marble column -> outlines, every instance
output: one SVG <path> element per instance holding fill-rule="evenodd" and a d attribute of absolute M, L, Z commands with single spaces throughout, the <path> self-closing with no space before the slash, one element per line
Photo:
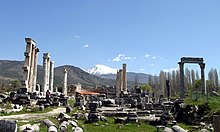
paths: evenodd
<path fill-rule="evenodd" d="M 36 91 L 36 87 L 37 77 L 37 73 L 38 59 L 38 55 L 39 49 L 37 48 L 35 48 L 35 53 L 34 66 L 33 75 L 33 79 L 32 90 L 30 91 L 35 92 Z"/>
<path fill-rule="evenodd" d="M 35 49 L 36 49 L 35 45 L 35 41 L 30 38 L 25 38 L 26 44 L 27 42 L 25 53 L 24 51 L 25 60 L 23 68 L 23 76 L 22 87 L 24 88 L 28 88 L 26 89 L 30 92 L 32 90 L 33 76 L 33 69 L 35 68 L 33 68 L 35 56 Z"/>
<path fill-rule="evenodd" d="M 54 87 L 53 89 L 54 79 L 54 61 L 50 61 L 50 84 L 49 89 L 51 92 L 55 92 Z"/>
<path fill-rule="evenodd" d="M 205 84 L 205 76 L 204 71 L 205 67 L 205 63 L 200 63 L 199 66 L 200 64 L 201 72 L 201 86 L 203 93 L 205 93 L 206 95 L 207 92 Z"/>
<path fill-rule="evenodd" d="M 68 70 L 64 69 L 64 80 L 62 93 L 65 95 L 67 95 L 67 71 Z"/>
<path fill-rule="evenodd" d="M 119 71 L 117 71 L 116 84 L 116 97 L 120 97 L 121 90 L 120 83 L 119 75 Z"/>
<path fill-rule="evenodd" d="M 123 64 L 123 92 L 127 92 L 127 79 L 126 68 L 126 64 Z"/>
<path fill-rule="evenodd" d="M 49 67 L 50 63 L 49 64 L 50 60 L 49 62 L 50 58 L 50 53 L 44 53 L 43 56 L 43 61 L 44 75 L 44 80 L 43 91 L 43 95 L 45 95 L 47 90 L 49 90 L 49 72 L 50 74 L 49 69 L 50 71 Z"/>
<path fill-rule="evenodd" d="M 183 100 L 185 92 L 184 81 L 184 63 L 180 62 L 177 64 L 179 64 L 180 72 L 180 96 Z"/>

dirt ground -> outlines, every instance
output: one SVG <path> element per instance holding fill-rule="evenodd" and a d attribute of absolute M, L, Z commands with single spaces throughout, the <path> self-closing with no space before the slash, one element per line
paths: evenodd
<path fill-rule="evenodd" d="M 66 110 L 66 108 L 58 108 L 56 109 L 55 109 L 49 112 L 45 113 L 38 113 L 24 114 L 14 115 L 4 116 L 0 116 L 0 120 L 3 119 L 10 119 L 23 120 L 27 120 L 31 119 L 32 120 L 36 119 L 43 118 L 56 115 L 62 112 L 65 112 Z"/>

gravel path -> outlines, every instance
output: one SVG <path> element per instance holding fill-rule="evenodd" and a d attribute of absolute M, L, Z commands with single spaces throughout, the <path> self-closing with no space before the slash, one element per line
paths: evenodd
<path fill-rule="evenodd" d="M 66 110 L 66 108 L 59 108 L 55 109 L 49 112 L 45 113 L 36 113 L 26 114 L 14 115 L 4 116 L 0 116 L 0 119 L 33 119 L 42 118 L 46 117 L 53 116 L 62 112 L 65 112 Z"/>

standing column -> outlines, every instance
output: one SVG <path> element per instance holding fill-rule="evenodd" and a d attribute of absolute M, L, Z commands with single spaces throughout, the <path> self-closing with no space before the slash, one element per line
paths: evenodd
<path fill-rule="evenodd" d="M 51 63 L 48 63 L 49 57 L 50 59 L 50 54 L 48 53 L 44 53 L 43 56 L 43 61 L 44 75 L 44 82 L 43 91 L 43 95 L 45 95 L 47 90 L 49 89 L 49 68 L 48 70 L 49 66 L 47 66 Z"/>
<path fill-rule="evenodd" d="M 123 70 L 121 68 L 119 71 L 119 80 L 120 92 L 120 94 L 122 90 L 123 92 Z"/>
<path fill-rule="evenodd" d="M 27 88 L 28 90 L 29 86 L 29 80 L 31 63 L 32 47 L 36 44 L 31 42 L 33 42 L 31 38 L 25 38 L 26 44 L 27 42 L 26 47 L 26 51 L 24 52 L 25 60 L 23 68 L 23 76 L 22 87 Z"/>
<path fill-rule="evenodd" d="M 31 59 L 31 63 L 30 61 L 31 65 L 30 68 L 29 81 L 29 90 L 27 91 L 32 92 L 33 88 L 34 73 L 35 61 L 35 52 L 36 46 L 33 45 L 32 48 Z"/>
<path fill-rule="evenodd" d="M 64 80 L 62 93 L 65 95 L 67 95 L 67 71 L 68 70 L 64 69 Z"/>
<path fill-rule="evenodd" d="M 126 94 L 127 90 L 127 81 L 126 68 L 126 64 L 123 64 L 123 92 L 125 92 Z"/>
<path fill-rule="evenodd" d="M 32 92 L 35 92 L 36 88 L 37 77 L 37 73 L 38 59 L 38 54 L 39 50 L 37 47 L 35 50 L 35 57 L 34 66 L 33 77 L 33 81 Z"/>
<path fill-rule="evenodd" d="M 116 97 L 120 97 L 121 88 L 120 86 L 120 82 L 119 79 L 120 81 L 119 76 L 119 71 L 117 71 L 116 84 Z"/>
<path fill-rule="evenodd" d="M 54 61 L 50 61 L 50 85 L 49 89 L 52 93 L 53 92 L 55 91 L 53 87 L 54 79 Z"/>
<path fill-rule="evenodd" d="M 180 62 L 177 64 L 179 64 L 180 72 L 180 95 L 183 100 L 185 92 L 184 81 L 184 63 Z"/>
<path fill-rule="evenodd" d="M 50 55 L 47 60 L 47 89 L 45 90 L 50 90 Z"/>
<path fill-rule="evenodd" d="M 203 93 L 207 94 L 207 92 L 205 84 L 205 76 L 204 71 L 205 67 L 205 63 L 201 63 L 200 65 L 199 63 L 201 70 L 201 86 Z"/>

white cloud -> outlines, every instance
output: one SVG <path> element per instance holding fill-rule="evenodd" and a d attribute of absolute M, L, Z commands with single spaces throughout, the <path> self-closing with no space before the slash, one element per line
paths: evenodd
<path fill-rule="evenodd" d="M 164 72 L 168 72 L 177 71 L 179 70 L 178 66 L 177 68 L 164 69 L 163 70 Z"/>
<path fill-rule="evenodd" d="M 76 36 L 72 36 L 75 38 L 80 38 L 82 36 L 74 35 Z"/>
<path fill-rule="evenodd" d="M 131 57 L 127 56 L 124 54 L 119 54 L 111 61 L 116 61 L 117 62 L 123 60 L 135 60 L 137 58 L 135 57 Z"/>
<path fill-rule="evenodd" d="M 145 57 L 148 58 L 152 55 L 149 54 L 146 54 Z"/>
<path fill-rule="evenodd" d="M 155 64 L 150 64 L 151 66 L 155 66 Z"/>
<path fill-rule="evenodd" d="M 90 46 L 88 45 L 84 45 L 83 48 L 88 48 Z"/>
<path fill-rule="evenodd" d="M 70 40 L 75 39 L 81 38 L 81 36 L 77 35 L 69 37 Z"/>
<path fill-rule="evenodd" d="M 157 57 L 155 56 L 153 56 L 152 59 L 157 59 Z"/>
<path fill-rule="evenodd" d="M 139 69 L 142 71 L 146 70 L 142 68 L 143 69 Z"/>

